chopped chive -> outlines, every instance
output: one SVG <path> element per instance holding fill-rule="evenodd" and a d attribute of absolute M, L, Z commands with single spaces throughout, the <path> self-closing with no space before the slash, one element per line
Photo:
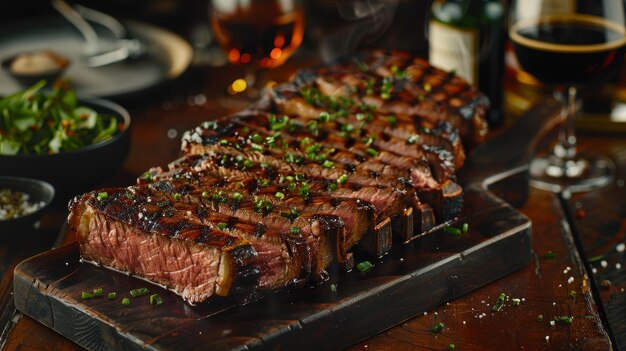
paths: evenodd
<path fill-rule="evenodd" d="M 246 168 L 250 168 L 254 167 L 254 163 L 250 160 L 247 159 L 243 161 L 243 166 Z"/>
<path fill-rule="evenodd" d="M 234 192 L 232 195 L 232 199 L 235 201 L 240 201 L 243 197 L 243 195 L 242 194 L 238 192 Z"/>
<path fill-rule="evenodd" d="M 330 115 L 329 113 L 324 111 L 319 114 L 319 118 L 320 122 L 326 122 L 330 121 Z"/>
<path fill-rule="evenodd" d="M 334 164 L 334 162 L 329 160 L 325 160 L 322 165 L 325 168 L 332 168 Z"/>
<path fill-rule="evenodd" d="M 275 195 L 276 198 L 280 200 L 284 199 L 285 196 L 284 193 L 280 192 L 276 192 Z"/>
<path fill-rule="evenodd" d="M 144 288 L 134 289 L 130 291 L 130 295 L 133 297 L 137 297 L 145 295 L 149 293 L 149 291 L 147 288 L 143 287 Z"/>
<path fill-rule="evenodd" d="M 348 177 L 346 174 L 344 174 L 339 177 L 338 176 L 337 182 L 338 184 L 342 184 L 346 182 Z"/>
<path fill-rule="evenodd" d="M 406 139 L 406 143 L 412 145 L 412 144 L 416 144 L 419 140 L 420 135 L 415 134 L 410 136 Z"/>
<path fill-rule="evenodd" d="M 556 257 L 556 253 L 555 253 L 551 251 L 547 251 L 549 252 L 545 253 L 543 257 L 546 259 L 554 259 Z"/>
<path fill-rule="evenodd" d="M 375 266 L 370 262 L 368 261 L 364 261 L 357 264 L 356 267 L 360 272 L 364 272 L 369 270 Z"/>
<path fill-rule="evenodd" d="M 572 290 L 568 293 L 568 296 L 573 299 L 575 299 L 577 295 L 576 291 Z"/>
<path fill-rule="evenodd" d="M 251 143 L 250 145 L 252 150 L 257 151 L 262 151 L 263 149 L 264 148 L 260 145 L 255 143 Z"/>
<path fill-rule="evenodd" d="M 183 196 L 179 193 L 175 193 L 173 196 L 173 199 L 177 201 L 181 199 L 182 197 Z"/>
<path fill-rule="evenodd" d="M 228 143 L 228 140 L 224 139 L 221 139 L 219 142 L 219 144 L 223 146 L 228 145 L 229 141 Z"/>
<path fill-rule="evenodd" d="M 455 349 L 455 344 L 451 343 L 448 345 L 448 349 L 450 350 Z"/>
<path fill-rule="evenodd" d="M 130 299 L 126 297 L 124 297 L 121 302 L 124 305 L 130 305 L 131 303 Z"/>
<path fill-rule="evenodd" d="M 469 224 L 467 223 L 463 223 L 462 228 L 463 229 L 461 229 L 463 233 L 467 233 L 469 229 Z"/>
<path fill-rule="evenodd" d="M 132 200 L 135 198 L 135 195 L 132 193 L 128 191 L 123 195 L 127 198 L 127 199 Z"/>
<path fill-rule="evenodd" d="M 459 229 L 455 227 L 450 226 L 446 226 L 442 229 L 446 232 L 454 236 L 458 236 L 462 234 L 462 231 Z"/>
<path fill-rule="evenodd" d="M 366 151 L 367 154 L 373 157 L 379 156 L 378 155 L 378 151 L 372 148 L 367 148 Z"/>
<path fill-rule="evenodd" d="M 393 115 L 389 115 L 387 118 L 388 123 L 392 125 L 395 125 L 397 122 L 397 117 Z"/>
<path fill-rule="evenodd" d="M 544 320 L 544 316 L 540 314 L 537 316 L 537 321 L 541 322 L 542 321 Z"/>
<path fill-rule="evenodd" d="M 226 229 L 228 225 L 227 223 L 223 222 L 219 222 L 217 225 L 218 228 L 224 230 L 222 229 Z"/>
<path fill-rule="evenodd" d="M 88 292 L 83 291 L 81 294 L 82 299 L 89 299 L 93 298 L 93 294 L 92 294 Z"/>
<path fill-rule="evenodd" d="M 572 316 L 555 316 L 554 319 L 555 323 L 567 324 L 568 325 L 572 324 L 573 318 Z"/>
<path fill-rule="evenodd" d="M 150 294 L 149 301 L 151 305 L 154 305 L 158 306 L 164 303 L 161 297 L 157 294 L 152 294 L 151 296 Z"/>
<path fill-rule="evenodd" d="M 107 296 L 109 300 L 112 300 L 116 298 L 116 293 L 114 292 L 109 292 Z"/>
<path fill-rule="evenodd" d="M 431 331 L 434 333 L 440 333 L 444 328 L 444 323 L 440 322 L 439 322 L 431 328 Z"/>
<path fill-rule="evenodd" d="M 296 235 L 301 233 L 301 229 L 299 227 L 293 226 L 290 229 L 290 233 Z"/>
<path fill-rule="evenodd" d="M 103 295 L 103 289 L 101 288 L 95 288 L 93 291 L 93 297 L 102 297 Z"/>
<path fill-rule="evenodd" d="M 592 257 L 588 259 L 588 262 L 591 263 L 595 263 L 600 261 L 604 259 L 604 255 L 598 255 L 593 257 Z"/>
<path fill-rule="evenodd" d="M 99 192 L 97 196 L 97 200 L 100 201 L 102 201 L 106 199 L 107 197 L 108 199 L 108 193 L 106 192 Z"/>
<path fill-rule="evenodd" d="M 210 193 L 207 191 L 203 191 L 201 195 L 204 198 L 208 198 L 210 197 Z"/>
<path fill-rule="evenodd" d="M 493 305 L 492 310 L 492 311 L 497 312 L 501 310 L 504 304 L 506 298 L 506 294 L 502 293 L 501 293 L 498 298 L 496 303 Z"/>
<path fill-rule="evenodd" d="M 327 186 L 327 190 L 332 191 L 336 190 L 338 187 L 339 186 L 335 183 L 329 183 Z"/>
<path fill-rule="evenodd" d="M 521 299 L 517 298 L 513 298 L 512 301 L 513 306 L 520 306 L 521 302 Z"/>
<path fill-rule="evenodd" d="M 336 293 L 337 291 L 337 285 L 335 284 L 331 284 L 330 287 L 332 293 Z"/>

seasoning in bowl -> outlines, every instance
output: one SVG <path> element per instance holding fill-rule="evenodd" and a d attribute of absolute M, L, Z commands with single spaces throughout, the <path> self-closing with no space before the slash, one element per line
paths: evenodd
<path fill-rule="evenodd" d="M 12 59 L 9 65 L 9 69 L 11 73 L 19 75 L 27 75 L 31 76 L 36 75 L 43 75 L 52 73 L 66 68 L 69 64 L 69 60 L 66 58 L 50 50 L 41 50 L 43 51 L 29 52 L 18 54 Z"/>
<path fill-rule="evenodd" d="M 46 203 L 43 201 L 35 202 L 31 202 L 29 194 L 22 192 L 9 189 L 0 189 L 0 220 L 9 220 L 18 218 L 32 213 L 43 207 Z"/>

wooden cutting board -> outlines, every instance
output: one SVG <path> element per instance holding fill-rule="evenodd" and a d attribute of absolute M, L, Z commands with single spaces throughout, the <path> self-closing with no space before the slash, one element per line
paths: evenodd
<path fill-rule="evenodd" d="M 430 309 L 467 293 L 525 266 L 531 260 L 531 222 L 508 203 L 486 190 L 488 184 L 507 177 L 513 181 L 504 194 L 510 202 L 524 203 L 527 190 L 527 162 L 538 136 L 552 124 L 545 120 L 552 110 L 543 107 L 531 112 L 506 133 L 487 142 L 474 153 L 460 176 L 465 192 L 465 206 L 461 215 L 452 225 L 460 228 L 463 223 L 469 223 L 469 233 L 456 237 L 439 228 L 407 244 L 396 244 L 391 252 L 380 260 L 371 261 L 375 267 L 365 272 L 331 273 L 330 281 L 318 287 L 276 292 L 241 306 L 228 299 L 215 299 L 197 306 L 190 306 L 171 292 L 127 275 L 79 262 L 79 252 L 76 244 L 49 251 L 26 260 L 16 267 L 14 277 L 14 299 L 18 309 L 77 343 L 91 350 L 129 350 L 152 349 L 159 350 L 204 349 L 208 350 L 283 349 L 313 350 L 343 348 Z M 164 304 L 158 307 L 150 304 L 147 296 L 132 298 L 129 307 L 121 304 L 122 297 L 130 296 L 129 290 L 145 287 L 163 298 Z M 83 300 L 81 291 L 91 291 L 99 286 L 104 289 L 105 297 Z M 117 292 L 117 299 L 106 299 L 107 292 Z M 336 283 L 336 291 L 331 290 L 331 283 Z"/>

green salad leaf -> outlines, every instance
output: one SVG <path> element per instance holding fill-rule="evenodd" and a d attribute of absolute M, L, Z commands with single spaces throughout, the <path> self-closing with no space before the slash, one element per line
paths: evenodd
<path fill-rule="evenodd" d="M 119 131 L 117 118 L 112 115 L 103 115 L 86 106 L 80 106 L 75 92 L 64 82 L 56 83 L 50 91 L 43 92 L 46 81 L 40 81 L 31 87 L 0 99 L 0 155 L 54 154 L 67 151 L 77 150 L 90 145 L 111 139 Z"/>

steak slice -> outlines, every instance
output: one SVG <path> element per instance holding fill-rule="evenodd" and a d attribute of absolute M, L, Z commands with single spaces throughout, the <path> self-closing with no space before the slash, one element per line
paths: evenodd
<path fill-rule="evenodd" d="M 148 216 L 141 212 L 139 206 L 135 206 L 127 200 L 117 205 L 105 206 L 111 200 L 98 200 L 98 193 L 93 192 L 73 199 L 70 203 L 69 226 L 77 235 L 82 259 L 89 261 L 142 278 L 163 286 L 182 296 L 185 300 L 193 304 L 203 301 L 215 294 L 224 296 L 254 290 L 258 284 L 261 271 L 258 252 L 251 243 L 222 231 L 180 220 L 176 229 L 172 230 L 171 217 L 155 212 Z M 119 192 L 114 197 L 119 199 Z"/>

